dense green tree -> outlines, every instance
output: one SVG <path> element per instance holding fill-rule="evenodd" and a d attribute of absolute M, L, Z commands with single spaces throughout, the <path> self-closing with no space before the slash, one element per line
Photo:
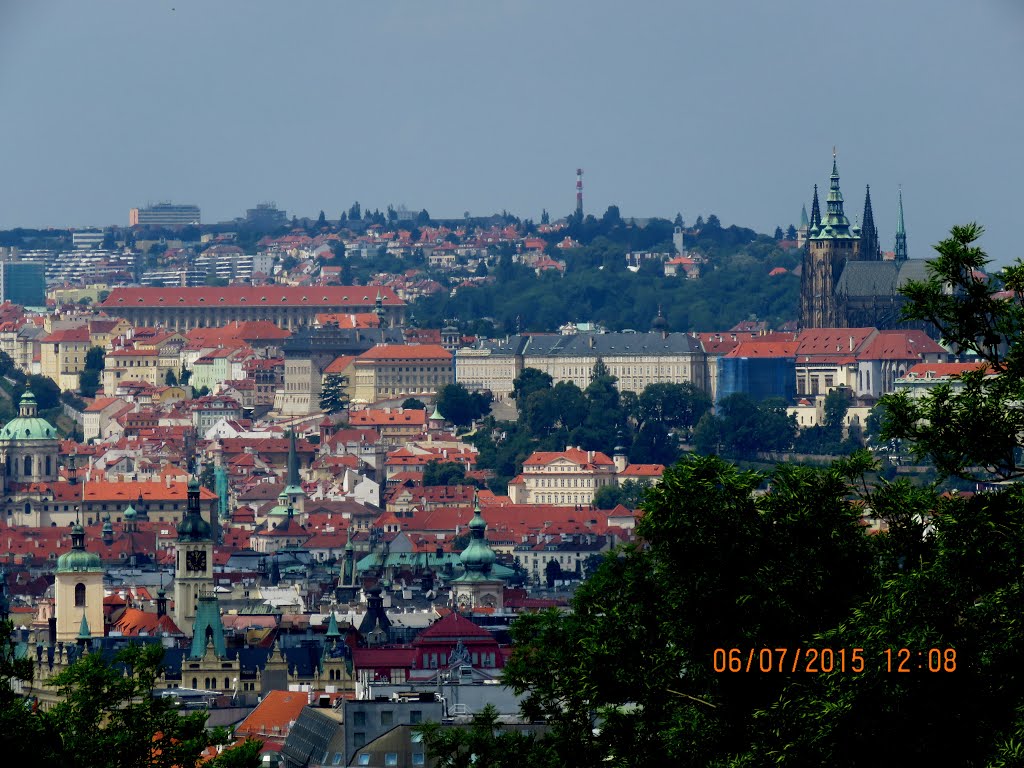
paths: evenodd
<path fill-rule="evenodd" d="M 694 447 L 698 453 L 707 456 L 721 454 L 722 444 L 722 421 L 711 412 L 707 412 L 700 419 L 694 431 L 693 439 Z"/>
<path fill-rule="evenodd" d="M 61 392 L 57 384 L 51 378 L 37 374 L 32 374 L 25 378 L 24 384 L 15 385 L 13 400 L 17 401 L 26 388 L 31 390 L 37 402 L 38 411 L 48 410 L 59 406 Z"/>
<path fill-rule="evenodd" d="M 324 412 L 330 414 L 341 412 L 348 408 L 350 396 L 347 390 L 349 382 L 348 377 L 341 374 L 328 374 L 323 382 L 319 405 Z"/>
<path fill-rule="evenodd" d="M 437 408 L 444 418 L 457 426 L 464 427 L 469 425 L 475 420 L 483 417 L 490 411 L 490 407 L 493 397 L 490 393 L 478 392 L 469 392 L 462 384 L 450 384 L 441 388 L 437 396 Z"/>
<path fill-rule="evenodd" d="M 100 385 L 100 372 L 94 369 L 87 368 L 80 373 L 79 378 L 79 390 L 82 396 L 87 398 L 91 398 L 95 397 Z"/>
<path fill-rule="evenodd" d="M 361 206 L 357 200 L 350 208 L 348 212 L 348 218 L 350 221 L 357 222 L 361 220 L 362 216 L 361 211 Z"/>
<path fill-rule="evenodd" d="M 752 458 L 760 451 L 784 451 L 791 447 L 796 436 L 797 428 L 794 417 L 787 415 L 784 402 L 773 400 L 759 402 L 744 393 L 736 393 L 722 400 L 719 406 L 721 426 L 721 440 L 723 454 L 734 458 Z"/>
<path fill-rule="evenodd" d="M 416 398 L 411 397 L 404 400 L 400 408 L 412 410 L 427 410 L 426 404 Z"/>
<path fill-rule="evenodd" d="M 705 413 L 710 410 L 712 404 L 709 396 L 691 383 L 653 383 L 646 387 L 640 395 L 635 408 L 635 417 L 639 429 L 652 422 L 658 422 L 670 429 L 690 430 L 695 427 Z"/>
<path fill-rule="evenodd" d="M 3 740 L 23 741 L 22 753 L 31 748 L 32 756 L 25 764 L 47 767 L 68 766 L 86 768 L 148 768 L 198 766 L 203 750 L 210 746 L 230 742 L 230 734 L 224 729 L 206 730 L 206 712 L 180 714 L 173 699 L 153 696 L 152 691 L 160 676 L 163 652 L 160 645 L 129 645 L 111 660 L 101 653 L 86 654 L 47 682 L 58 689 L 62 701 L 49 710 L 30 715 L 27 722 L 18 712 L 28 712 L 21 701 L 0 703 L 0 715 L 6 722 L 10 716 L 20 731 L 5 732 Z M 227 750 L 207 764 L 215 768 L 256 768 L 259 764 L 260 741 L 248 741 L 244 745 Z"/>
<path fill-rule="evenodd" d="M 165 384 L 168 386 L 177 386 L 177 378 L 173 370 L 168 369 L 165 376 Z"/>
<path fill-rule="evenodd" d="M 0 376 L 7 376 L 16 370 L 17 370 L 13 360 L 6 352 L 0 351 Z"/>
<path fill-rule="evenodd" d="M 465 467 L 461 463 L 448 461 L 432 460 L 425 466 L 422 481 L 424 486 L 462 485 L 467 483 L 465 473 Z"/>
<path fill-rule="evenodd" d="M 526 367 L 513 382 L 512 397 L 521 403 L 534 391 L 551 388 L 553 380 L 550 375 L 537 369 Z"/>
<path fill-rule="evenodd" d="M 527 692 L 523 713 L 547 721 L 552 729 L 549 743 L 566 766 L 707 765 L 730 754 L 751 724 L 754 713 L 774 700 L 786 683 L 785 675 L 725 675 L 714 672 L 715 648 L 792 646 L 794 639 L 828 628 L 869 593 L 871 551 L 858 519 L 858 510 L 847 502 L 850 485 L 841 472 L 782 466 L 770 479 L 770 491 L 758 497 L 752 493 L 769 478 L 737 470 L 716 458 L 689 458 L 667 471 L 661 484 L 648 490 L 637 533 L 648 545 L 612 554 L 574 596 L 572 614 L 549 613 L 520 618 L 512 629 L 517 643 L 504 678 L 515 690 Z"/>
<path fill-rule="evenodd" d="M 543 768 L 555 768 L 558 764 L 553 762 L 551 750 L 533 735 L 502 723 L 495 707 L 489 703 L 479 712 L 474 714 L 468 727 L 456 726 L 446 726 L 436 723 L 427 723 L 417 727 L 429 757 L 438 768 Z"/>
<path fill-rule="evenodd" d="M 562 569 L 558 560 L 553 557 L 545 564 L 545 579 L 547 587 L 550 589 L 554 588 L 556 582 L 562 578 Z"/>
<path fill-rule="evenodd" d="M 936 246 L 937 256 L 927 264 L 927 280 L 911 282 L 902 289 L 910 300 L 904 311 L 905 319 L 929 322 L 938 328 L 945 341 L 976 357 L 984 367 L 962 375 L 957 382 L 933 387 L 925 397 L 915 398 L 904 392 L 883 397 L 886 416 L 881 431 L 882 440 L 903 440 L 918 459 L 929 457 L 941 474 L 973 478 L 1015 479 L 1024 476 L 1021 448 L 1024 431 L 1024 294 L 1024 263 L 1019 260 L 989 279 L 980 276 L 990 260 L 976 243 L 984 231 L 977 223 L 952 228 L 951 236 Z"/>
<path fill-rule="evenodd" d="M 37 743 L 43 736 L 42 722 L 30 709 L 27 701 L 20 697 L 15 687 L 16 682 L 26 685 L 31 685 L 34 670 L 32 660 L 27 657 L 19 658 L 15 651 L 17 646 L 14 637 L 14 624 L 10 621 L 3 619 L 0 623 L 0 748 L 6 759 L 16 765 L 32 765 L 38 757 Z M 7 601 L 6 594 L 0 591 L 0 600 Z M 6 578 L 5 572 L 0 571 L 0 577 Z"/>
<path fill-rule="evenodd" d="M 637 509 L 645 491 L 649 487 L 649 483 L 643 483 L 631 480 L 627 480 L 620 484 L 605 485 L 598 489 L 594 496 L 594 505 L 597 509 L 610 510 L 621 504 L 629 509 Z"/>

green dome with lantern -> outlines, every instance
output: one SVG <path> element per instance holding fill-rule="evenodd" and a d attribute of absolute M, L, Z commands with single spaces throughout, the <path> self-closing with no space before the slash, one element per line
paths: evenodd
<path fill-rule="evenodd" d="M 46 420 L 37 416 L 37 402 L 33 394 L 29 389 L 22 395 L 19 405 L 19 415 L 7 423 L 0 431 L 0 440 L 56 440 L 58 436 L 55 427 Z"/>
<path fill-rule="evenodd" d="M 479 503 L 476 503 L 474 511 L 474 515 L 468 526 L 471 538 L 469 543 L 459 557 L 466 572 L 488 573 L 496 561 L 496 554 L 486 542 L 485 536 L 486 528 L 486 523 L 483 519 Z"/>
<path fill-rule="evenodd" d="M 87 552 L 84 547 L 84 529 L 77 521 L 71 528 L 72 550 L 59 556 L 56 569 L 56 573 L 83 572 L 102 572 L 100 557 L 94 553 Z"/>

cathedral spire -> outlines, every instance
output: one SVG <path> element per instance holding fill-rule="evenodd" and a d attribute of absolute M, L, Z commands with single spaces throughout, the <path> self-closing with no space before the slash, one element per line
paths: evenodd
<path fill-rule="evenodd" d="M 299 475 L 297 453 L 295 431 L 293 429 L 289 431 L 289 445 L 287 463 L 287 486 L 300 486 L 301 483 Z"/>
<path fill-rule="evenodd" d="M 870 185 L 867 186 L 862 221 L 860 247 L 859 252 L 861 260 L 876 261 L 881 259 L 881 253 L 877 230 L 873 218 L 873 213 L 870 195 Z"/>
<path fill-rule="evenodd" d="M 900 186 L 899 190 L 898 219 L 895 241 L 894 253 L 896 261 L 902 261 L 907 259 L 908 257 L 902 198 L 902 190 Z"/>
<path fill-rule="evenodd" d="M 815 183 L 812 201 L 812 206 L 809 225 L 812 232 L 821 226 L 821 219 L 818 195 L 818 187 Z"/>

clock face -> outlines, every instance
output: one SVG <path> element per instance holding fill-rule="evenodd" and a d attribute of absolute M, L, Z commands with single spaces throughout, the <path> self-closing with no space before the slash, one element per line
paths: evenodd
<path fill-rule="evenodd" d="M 186 568 L 190 571 L 206 571 L 206 552 L 199 550 L 188 551 L 186 555 Z"/>

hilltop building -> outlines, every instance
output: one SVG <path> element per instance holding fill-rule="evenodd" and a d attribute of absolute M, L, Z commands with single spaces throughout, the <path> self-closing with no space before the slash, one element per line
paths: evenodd
<path fill-rule="evenodd" d="M 804 254 L 801 278 L 801 308 L 800 323 L 802 328 L 874 327 L 883 330 L 901 327 L 900 311 L 905 300 L 898 291 L 910 280 L 923 280 L 926 276 L 926 260 L 908 258 L 901 191 L 895 248 L 891 258 L 886 258 L 881 251 L 879 234 L 875 225 L 870 190 L 866 192 L 861 228 L 851 225 L 845 213 L 836 160 L 834 154 L 825 214 L 820 211 L 817 188 L 815 184 L 810 217 L 806 224 L 802 222 L 797 238 L 803 242 Z"/>
<path fill-rule="evenodd" d="M 200 207 L 190 204 L 174 204 L 167 202 L 140 208 L 132 208 L 129 212 L 129 226 L 135 226 L 165 228 L 174 228 L 200 224 Z"/>

